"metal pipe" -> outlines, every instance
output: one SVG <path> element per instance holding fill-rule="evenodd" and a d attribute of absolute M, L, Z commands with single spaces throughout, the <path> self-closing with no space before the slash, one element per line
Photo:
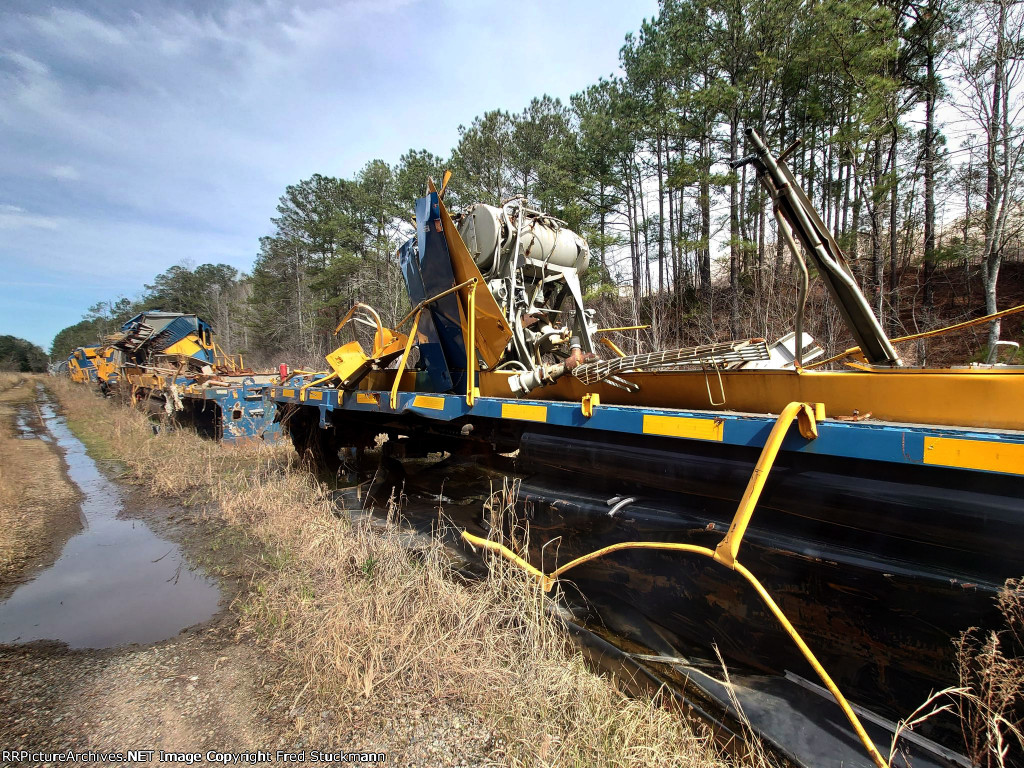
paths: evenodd
<path fill-rule="evenodd" d="M 472 281 L 468 303 L 468 320 L 467 359 L 467 406 L 473 407 L 475 397 L 479 390 L 476 386 L 476 356 L 475 333 L 476 329 L 475 310 L 476 291 L 478 286 L 475 276 Z"/>
<path fill-rule="evenodd" d="M 605 338 L 600 338 L 599 342 L 607 346 L 620 358 L 626 357 L 626 354 L 613 342 L 609 339 Z"/>
<path fill-rule="evenodd" d="M 794 239 L 791 227 L 782 215 L 778 205 L 774 205 L 774 214 L 780 231 L 792 252 L 801 272 L 801 281 L 799 285 L 799 291 L 795 322 L 796 342 L 794 347 L 795 355 L 795 367 L 799 370 L 802 366 L 803 333 L 806 298 L 809 285 L 809 276 L 805 261 Z"/>
<path fill-rule="evenodd" d="M 393 410 L 397 408 L 397 394 L 403 372 L 416 337 L 420 315 L 422 311 L 422 307 L 416 314 L 401 358 L 400 363 L 395 376 L 390 394 L 390 406 Z"/>
<path fill-rule="evenodd" d="M 746 134 L 756 151 L 762 178 L 767 175 L 773 199 L 782 209 L 783 214 L 798 233 L 811 254 L 827 286 L 853 335 L 862 347 L 867 347 L 866 355 L 870 362 L 898 367 L 902 362 L 873 312 L 859 286 L 846 266 L 841 251 L 785 165 L 776 161 L 759 135 L 752 129 L 747 129 Z M 827 239 L 836 253 L 832 253 L 822 238 Z"/>
<path fill-rule="evenodd" d="M 413 315 L 417 313 L 430 304 L 476 282 L 479 278 L 473 277 L 469 279 L 419 303 L 396 324 L 396 330 L 406 323 Z"/>
<path fill-rule="evenodd" d="M 596 329 L 595 333 L 602 333 L 636 330 L 645 330 L 652 327 L 649 325 L 637 325 Z"/>

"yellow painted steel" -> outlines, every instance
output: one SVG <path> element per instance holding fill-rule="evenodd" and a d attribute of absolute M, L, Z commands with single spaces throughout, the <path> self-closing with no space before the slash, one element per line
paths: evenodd
<path fill-rule="evenodd" d="M 396 326 L 400 327 L 413 317 L 413 323 L 391 388 L 390 405 L 392 409 L 397 408 L 397 395 L 410 352 L 416 339 L 420 316 L 427 306 L 453 293 L 461 297 L 460 291 L 468 288 L 468 322 L 463 327 L 468 329 L 464 337 L 467 354 L 467 402 L 471 407 L 475 397 L 480 395 L 480 391 L 476 384 L 476 359 L 477 349 L 472 340 L 477 339 L 476 328 L 476 304 L 477 288 L 483 278 L 472 277 L 456 285 L 421 302 L 408 313 Z M 482 293 L 489 295 L 489 290 Z"/>
<path fill-rule="evenodd" d="M 346 381 L 366 364 L 368 357 L 359 342 L 355 340 L 342 345 L 326 355 L 327 362 L 333 369 L 336 376 L 342 381 Z"/>
<path fill-rule="evenodd" d="M 88 378 L 76 359 L 72 357 L 68 361 L 68 367 L 70 379 L 76 383 L 85 383 L 88 379 Z"/>
<path fill-rule="evenodd" d="M 444 410 L 444 406 L 445 402 L 443 397 L 439 397 L 423 395 L 418 395 L 414 397 L 413 406 L 427 409 L 438 410 Z"/>
<path fill-rule="evenodd" d="M 76 383 L 87 383 L 91 380 L 87 369 L 83 368 L 79 362 L 75 353 L 80 349 L 85 356 L 93 365 L 97 372 L 98 378 L 100 374 L 100 365 L 105 362 L 99 351 L 102 348 L 94 347 L 80 347 L 74 351 L 68 361 L 68 369 L 71 380 Z"/>
<path fill-rule="evenodd" d="M 473 312 L 468 311 L 468 297 L 460 296 L 462 310 L 473 324 L 473 333 L 480 356 L 488 368 L 494 368 L 499 364 L 509 341 L 512 337 L 512 331 L 503 313 L 489 290 L 483 290 L 476 298 Z M 463 241 L 443 202 L 439 202 L 439 212 L 456 283 L 465 284 L 474 279 L 479 285 L 484 283 L 483 277 Z M 434 191 L 432 182 L 430 190 Z"/>
<path fill-rule="evenodd" d="M 376 327 L 372 352 L 367 354 L 357 339 L 342 345 L 327 355 L 326 359 L 335 372 L 335 376 L 329 376 L 316 383 L 324 382 L 336 377 L 342 382 L 342 386 L 353 384 L 370 370 L 374 366 L 392 357 L 408 343 L 407 339 L 401 334 L 384 327 L 378 314 L 371 306 L 356 302 L 334 330 L 335 335 L 360 312 L 370 316 Z"/>
<path fill-rule="evenodd" d="M 305 399 L 306 391 L 310 388 L 329 381 L 339 377 L 339 374 L 335 371 L 319 379 L 315 379 L 300 387 L 299 392 L 299 400 L 302 401 Z M 315 399 L 321 399 L 321 393 L 315 393 L 319 396 Z"/>
<path fill-rule="evenodd" d="M 645 330 L 652 327 L 649 325 L 634 325 L 630 326 L 627 326 L 604 328 L 597 329 L 596 333 L 621 332 L 633 330 Z"/>
<path fill-rule="evenodd" d="M 379 405 L 379 399 L 377 395 L 364 393 L 356 393 L 356 402 L 363 404 Z"/>
<path fill-rule="evenodd" d="M 538 580 L 545 592 L 550 591 L 554 584 L 554 579 L 548 576 L 510 549 L 500 543 L 473 535 L 466 531 L 462 531 L 461 538 L 472 545 L 498 554 L 517 565 L 523 570 Z"/>
<path fill-rule="evenodd" d="M 599 341 L 603 344 L 610 348 L 617 356 L 621 358 L 626 356 L 624 352 L 613 342 L 609 339 L 605 338 L 601 338 Z"/>
<path fill-rule="evenodd" d="M 815 412 L 810 406 L 804 403 L 795 402 L 787 405 L 777 419 L 762 450 L 727 533 L 715 550 L 715 560 L 731 568 L 735 568 L 740 545 L 764 486 L 790 425 L 797 419 L 801 419 L 800 432 L 807 439 L 815 439 L 817 435 Z"/>
<path fill-rule="evenodd" d="M 577 558 L 546 575 L 523 558 L 502 544 L 462 532 L 462 538 L 469 543 L 499 554 L 520 567 L 539 581 L 544 591 L 549 591 L 561 576 L 580 565 L 615 552 L 630 549 L 645 549 L 682 552 L 707 557 L 740 574 L 753 588 L 778 621 L 835 699 L 877 768 L 890 768 L 888 761 L 883 757 L 868 735 L 858 717 L 838 687 L 782 610 L 756 577 L 736 559 L 743 536 L 781 443 L 794 419 L 801 419 L 801 433 L 809 439 L 816 437 L 815 413 L 822 409 L 805 403 L 793 402 L 784 408 L 770 434 L 728 531 L 714 551 L 706 547 L 680 543 L 645 541 L 622 542 L 608 546 Z"/>
<path fill-rule="evenodd" d="M 465 344 L 467 352 L 467 405 L 472 407 L 476 398 L 481 393 L 476 383 L 477 370 L 476 327 L 476 296 L 479 283 L 474 277 L 469 291 L 468 312 L 468 332 L 465 339 Z"/>
<path fill-rule="evenodd" d="M 100 381 L 106 382 L 113 376 L 119 373 L 120 367 L 118 363 L 113 360 L 108 360 L 114 351 L 113 347 L 107 346 L 96 348 L 96 356 L 93 361 L 97 371 L 97 376 Z"/>
<path fill-rule="evenodd" d="M 208 348 L 201 343 L 194 333 L 193 333 L 166 348 L 159 353 L 163 356 L 182 355 L 187 357 L 191 357 Z"/>
<path fill-rule="evenodd" d="M 718 441 L 722 441 L 724 424 L 720 419 L 662 416 L 648 414 L 643 416 L 643 432 L 647 434 Z"/>
<path fill-rule="evenodd" d="M 418 304 L 413 308 L 396 324 L 396 328 L 400 328 L 411 318 L 429 305 L 444 297 L 457 292 L 474 284 L 476 278 L 469 279 L 426 299 Z"/>
<path fill-rule="evenodd" d="M 790 401 L 827 402 L 829 418 L 869 416 L 877 420 L 905 423 L 1024 430 L 1024 371 L 981 369 L 902 369 L 859 371 L 723 370 L 721 376 L 730 411 L 753 413 L 779 413 Z M 564 376 L 551 385 L 538 388 L 529 395 L 532 400 L 580 401 L 585 392 L 599 392 L 603 404 L 702 410 L 712 410 L 703 371 L 651 371 L 620 374 L 622 378 L 640 386 L 638 392 L 629 392 L 605 383 L 586 385 L 571 376 Z M 507 372 L 480 372 L 480 388 L 484 397 L 510 397 Z"/>
<path fill-rule="evenodd" d="M 501 412 L 502 418 L 506 418 L 538 422 L 547 422 L 547 410 L 546 406 L 529 405 L 510 403 L 503 403 Z"/>
<path fill-rule="evenodd" d="M 313 390 L 308 393 L 308 400 L 323 400 L 323 392 L 317 390 Z"/>
<path fill-rule="evenodd" d="M 1020 475 L 1024 475 L 1024 445 L 1004 442 L 968 439 L 936 437 L 926 437 L 924 441 L 923 462 L 927 464 L 978 470 L 992 471 Z"/>
<path fill-rule="evenodd" d="M 400 359 L 399 367 L 394 377 L 394 382 L 390 394 L 390 407 L 393 409 L 397 408 L 397 394 L 408 359 L 410 353 L 416 338 L 420 317 L 422 310 L 422 305 L 416 312 L 407 340 L 406 346 Z"/>
<path fill-rule="evenodd" d="M 215 366 L 223 372 L 233 373 L 240 372 L 244 369 L 244 362 L 241 354 L 235 355 L 231 355 L 225 352 L 215 340 L 212 345 L 214 356 Z"/>

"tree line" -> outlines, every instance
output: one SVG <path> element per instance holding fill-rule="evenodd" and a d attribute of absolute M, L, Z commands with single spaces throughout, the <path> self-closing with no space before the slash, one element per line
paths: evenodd
<path fill-rule="evenodd" d="M 94 345 L 118 331 L 123 324 L 140 312 L 156 309 L 197 314 L 213 324 L 222 346 L 243 348 L 247 345 L 249 328 L 242 316 L 242 309 L 249 294 L 249 277 L 227 264 L 204 264 L 197 267 L 182 264 L 173 266 L 155 277 L 152 284 L 147 284 L 141 296 L 135 300 L 124 297 L 98 302 L 90 307 L 82 320 L 59 331 L 51 344 L 50 357 L 54 360 L 63 360 L 77 347 Z"/>
<path fill-rule="evenodd" d="M 703 342 L 713 338 L 781 335 L 792 327 L 795 268 L 776 232 L 771 206 L 749 165 L 732 172 L 727 164 L 748 152 L 742 130 L 754 127 L 777 153 L 799 141 L 787 161 L 842 246 L 884 326 L 893 333 L 921 330 L 997 309 L 1002 263 L 1020 259 L 1022 224 L 1024 8 L 1019 0 L 814 0 L 662 0 L 657 15 L 624 39 L 620 76 L 601 79 L 567 101 L 540 95 L 520 111 L 490 110 L 459 129 L 459 141 L 447 156 L 412 149 L 394 162 L 375 159 L 350 178 L 316 174 L 286 188 L 248 276 L 223 265 L 173 268 L 156 279 L 141 303 L 203 313 L 230 347 L 267 359 L 317 360 L 336 345 L 330 333 L 354 301 L 366 301 L 393 322 L 407 307 L 395 249 L 412 231 L 413 202 L 424 193 L 426 178 L 454 172 L 446 201 L 452 207 L 479 201 L 497 204 L 517 195 L 526 197 L 588 238 L 594 257 L 586 279 L 587 298 L 607 324 L 648 323 L 653 327 L 631 343 L 650 346 Z M 829 345 L 846 343 L 837 311 L 813 293 L 810 331 Z M 91 308 L 87 330 L 100 329 L 141 304 L 116 302 Z M 53 353 L 62 352 L 73 335 L 67 328 L 55 340 Z M 995 323 L 988 344 L 1000 337 Z"/>
<path fill-rule="evenodd" d="M 47 370 L 48 359 L 46 353 L 38 346 L 24 339 L 8 335 L 0 335 L 0 371 L 11 372 L 43 372 Z"/>

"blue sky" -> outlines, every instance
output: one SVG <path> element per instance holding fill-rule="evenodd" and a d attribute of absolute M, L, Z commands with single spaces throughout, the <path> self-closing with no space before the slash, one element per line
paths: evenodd
<path fill-rule="evenodd" d="M 626 34 L 656 12 L 656 0 L 637 2 L 457 2 L 402 0 L 337 0 L 333 2 L 104 0 L 73 3 L 5 0 L 0 11 L 0 333 L 21 336 L 47 348 L 56 331 L 79 320 L 90 304 L 122 295 L 135 297 L 152 277 L 175 263 L 225 262 L 248 271 L 284 186 L 317 172 L 349 176 L 376 156 L 392 163 L 410 147 L 447 155 L 457 139 L 457 127 L 490 108 L 521 110 L 532 97 L 547 93 L 562 99 L 618 69 L 618 52 Z"/>

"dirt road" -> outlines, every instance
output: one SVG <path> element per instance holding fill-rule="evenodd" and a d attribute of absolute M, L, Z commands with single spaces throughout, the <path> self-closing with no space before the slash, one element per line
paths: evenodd
<path fill-rule="evenodd" d="M 172 752 L 238 751 L 302 747 L 291 710 L 295 684 L 282 678 L 272 656 L 252 643 L 241 642 L 239 623 L 229 606 L 248 582 L 245 544 L 225 529 L 180 510 L 170 509 L 136 489 L 117 487 L 113 492 L 123 509 L 107 524 L 126 529 L 117 535 L 147 529 L 150 539 L 183 553 L 172 579 L 201 578 L 220 591 L 214 615 L 180 633 L 176 626 L 156 642 L 97 649 L 70 649 L 66 643 L 43 640 L 28 643 L 0 645 L 0 749 L 37 751 L 154 749 Z M 0 529 L 7 532 L 0 594 L 10 606 L 21 591 L 46 583 L 45 595 L 33 597 L 35 606 L 52 596 L 57 614 L 72 608 L 63 601 L 86 601 L 76 623 L 89 624 L 104 607 L 87 602 L 91 597 L 69 578 L 45 580 L 60 564 L 61 552 L 73 546 L 87 547 L 86 535 L 103 528 L 102 508 L 78 517 L 102 488 L 109 494 L 97 500 L 110 506 L 111 466 L 91 483 L 76 482 L 75 463 L 84 456 L 59 430 L 67 428 L 47 416 L 45 395 L 29 381 L 0 392 L 6 466 L 20 472 L 5 474 L 4 481 L 18 483 L 18 493 L 8 494 L 0 511 Z M 105 604 L 127 601 L 106 591 L 137 588 L 146 576 L 133 571 L 122 583 L 100 581 Z M 131 554 L 111 549 L 100 566 L 116 576 Z M 150 608 L 154 616 L 168 614 L 168 595 L 161 595 Z M 134 606 L 127 618 L 149 623 L 146 610 Z M 103 615 L 98 619 L 115 638 L 120 631 Z M 31 637 L 32 626 L 13 629 Z"/>
<path fill-rule="evenodd" d="M 150 646 L 106 651 L 68 651 L 63 647 L 39 643 L 23 648 L 8 646 L 0 650 L 0 684 L 3 714 L 0 723 L 0 741 L 4 749 L 49 750 L 109 750 L 148 749 L 196 752 L 210 749 L 230 751 L 277 748 L 288 743 L 289 723 L 283 718 L 276 719 L 267 701 L 274 698 L 262 689 L 265 672 L 257 655 L 248 647 L 236 644 L 228 622 L 214 622 L 214 626 L 198 629 L 171 640 Z"/>

